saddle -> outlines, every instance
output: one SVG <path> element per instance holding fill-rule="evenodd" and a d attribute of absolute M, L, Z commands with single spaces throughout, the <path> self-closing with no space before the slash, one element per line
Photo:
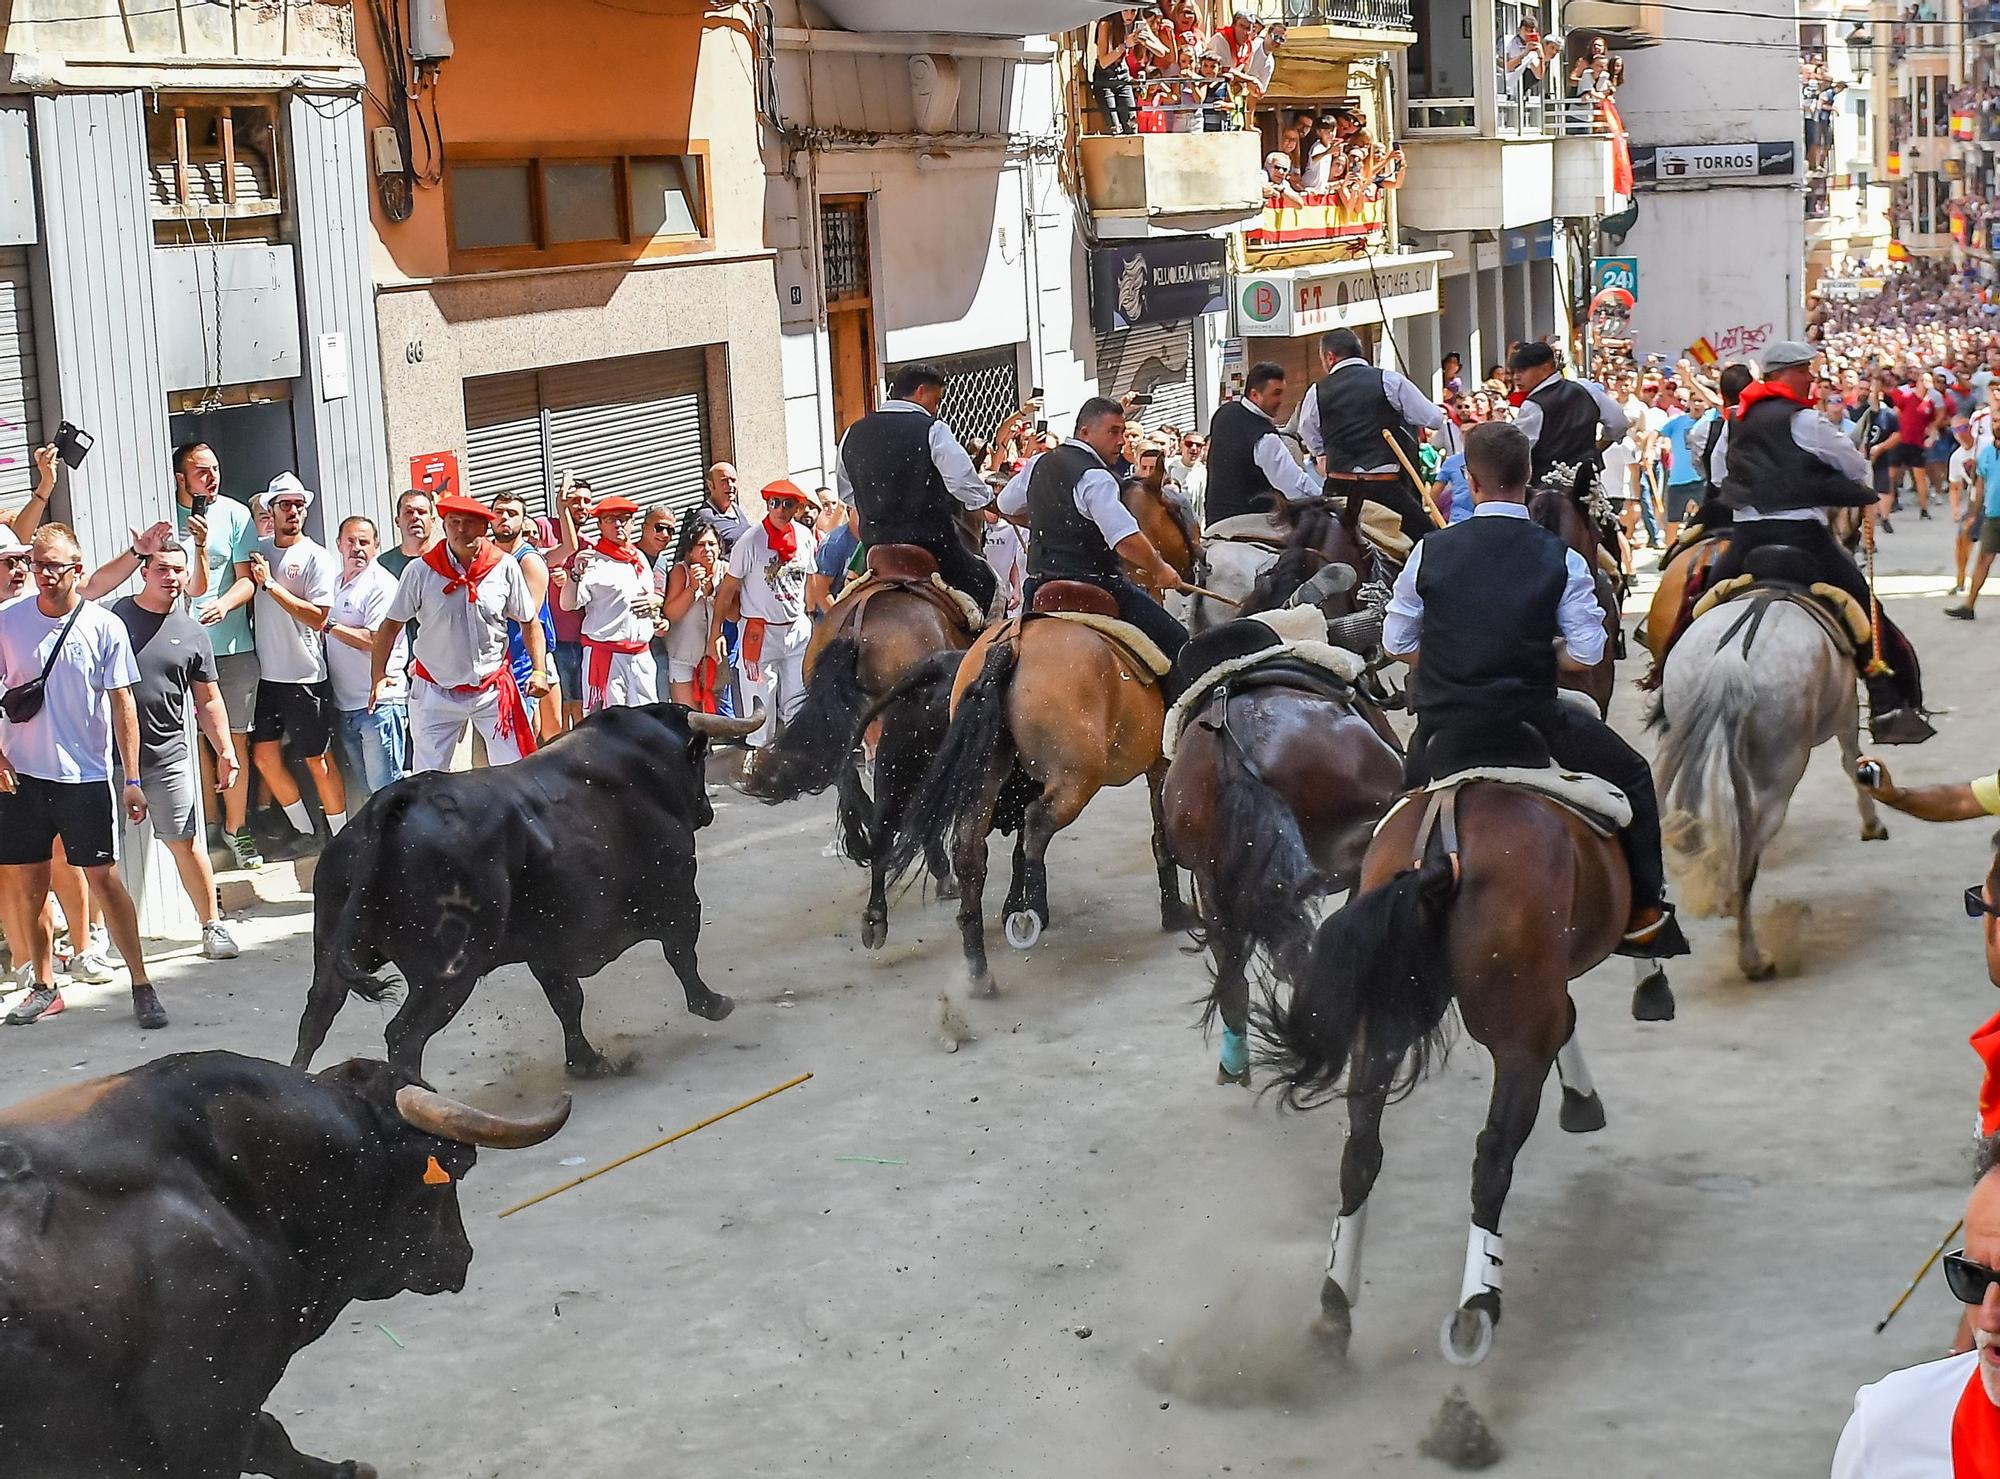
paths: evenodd
<path fill-rule="evenodd" d="M 1709 586 L 1691 608 L 1690 622 L 1723 604 L 1748 598 L 1761 598 L 1756 609 L 1750 611 L 1721 639 L 1725 643 L 1749 623 L 1742 636 L 1746 646 L 1771 599 L 1789 599 L 1815 616 L 1834 643 L 1858 655 L 1871 648 L 1873 631 L 1870 612 L 1849 593 L 1832 584 L 1813 580 L 1811 566 L 1798 553 L 1783 546 L 1766 546 L 1750 553 L 1744 573 Z"/>
<path fill-rule="evenodd" d="M 1171 760 L 1180 735 L 1191 721 L 1216 731 L 1224 727 L 1227 702 L 1234 694 L 1270 686 L 1283 686 L 1350 703 L 1355 697 L 1352 685 L 1365 672 L 1366 662 L 1354 653 L 1325 642 L 1327 621 L 1315 608 L 1291 608 L 1227 622 L 1192 639 L 1175 663 L 1175 681 L 1182 691 L 1167 713 L 1161 753 Z"/>
<path fill-rule="evenodd" d="M 985 625 L 985 615 L 971 597 L 947 585 L 939 573 L 935 556 L 921 546 L 890 544 L 871 547 L 867 553 L 867 570 L 849 581 L 815 628 L 815 651 L 843 635 L 855 635 L 869 601 L 885 590 L 902 590 L 925 599 L 949 621 L 976 633 Z"/>
<path fill-rule="evenodd" d="M 1038 586 L 1032 609 L 984 632 L 973 650 L 981 653 L 995 643 L 1013 641 L 1027 621 L 1061 620 L 1089 627 L 1118 651 L 1141 680 L 1157 687 L 1173 665 L 1146 633 L 1117 617 L 1115 600 L 1103 589 L 1082 581 L 1048 580 Z"/>
<path fill-rule="evenodd" d="M 1577 817 L 1601 837 L 1611 838 L 1631 822 L 1631 804 L 1623 792 L 1598 776 L 1546 767 L 1473 767 L 1439 778 L 1420 789 L 1405 793 L 1390 807 L 1376 827 L 1377 833 L 1417 797 L 1425 797 L 1426 813 L 1415 844 L 1413 866 L 1420 866 L 1431 835 L 1438 831 L 1447 854 L 1457 855 L 1456 798 L 1461 789 L 1474 784 L 1498 784 L 1532 792 Z"/>

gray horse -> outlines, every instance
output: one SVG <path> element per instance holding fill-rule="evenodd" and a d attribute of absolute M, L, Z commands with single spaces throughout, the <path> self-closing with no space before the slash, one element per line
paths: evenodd
<path fill-rule="evenodd" d="M 1747 980 L 1769 979 L 1776 965 L 1757 943 L 1749 902 L 1762 852 L 1776 836 L 1813 748 L 1836 738 L 1850 780 L 1859 754 L 1857 683 L 1853 660 L 1812 610 L 1781 592 L 1761 591 L 1707 611 L 1690 626 L 1668 656 L 1654 722 L 1663 733 L 1654 765 L 1667 848 L 1679 860 L 1684 909 L 1697 916 L 1736 916 L 1739 966 Z M 1863 840 L 1880 840 L 1888 835 L 1868 794 L 1857 786 Z"/>

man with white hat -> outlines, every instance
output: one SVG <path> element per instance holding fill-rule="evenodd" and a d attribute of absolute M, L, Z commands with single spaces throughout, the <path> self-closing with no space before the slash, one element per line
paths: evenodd
<path fill-rule="evenodd" d="M 1814 578 L 1839 587 L 1868 609 L 1872 601 L 1867 580 L 1829 531 L 1827 509 L 1843 507 L 1870 508 L 1876 501 L 1868 461 L 1819 411 L 1812 400 L 1814 345 L 1780 340 L 1765 349 L 1763 378 L 1748 387 L 1712 442 L 1709 458 L 1711 479 L 1734 512 L 1733 536 L 1711 568 L 1710 585 L 1744 573 L 1749 556 L 1757 549 L 1777 544 L 1796 549 L 1810 562 Z M 1879 744 L 1921 743 L 1935 732 L 1923 716 L 1921 677 L 1916 652 L 1885 612 L 1879 617 L 1882 655 L 1890 671 L 1868 673 L 1869 648 L 1856 655 L 1870 697 L 1872 738 Z"/>
<path fill-rule="evenodd" d="M 389 660 L 406 625 L 415 622 L 408 681 L 412 773 L 447 769 L 469 723 L 481 734 L 490 766 L 509 764 L 536 749 L 529 715 L 508 659 L 508 621 L 518 622 L 530 656 L 529 695 L 539 699 L 553 684 L 552 661 L 521 564 L 489 539 L 493 510 L 466 496 L 448 493 L 436 501 L 446 536 L 405 568 L 385 617 L 375 632 L 371 706 L 397 691 Z"/>
<path fill-rule="evenodd" d="M 660 604 L 648 562 L 632 540 L 640 507 L 628 497 L 606 496 L 592 507 L 600 537 L 583 551 L 562 588 L 561 604 L 565 609 L 583 613 L 582 633 L 585 662 L 583 699 L 586 714 L 611 706 L 643 706 L 661 700 L 657 663 L 650 648 Z"/>
<path fill-rule="evenodd" d="M 296 832 L 309 838 L 315 830 L 298 788 L 283 759 L 286 744 L 311 774 L 331 836 L 346 823 L 346 801 L 341 775 L 330 757 L 335 714 L 322 635 L 337 588 L 340 566 L 336 556 L 304 534 L 304 519 L 314 495 L 292 473 L 280 473 L 262 495 L 272 521 L 272 534 L 260 541 L 250 559 L 250 577 L 256 589 L 253 620 L 260 677 L 251 736 L 253 762 Z"/>
<path fill-rule="evenodd" d="M 19 539 L 8 526 L 0 525 L 0 606 L 29 593 L 29 573 L 30 547 Z"/>

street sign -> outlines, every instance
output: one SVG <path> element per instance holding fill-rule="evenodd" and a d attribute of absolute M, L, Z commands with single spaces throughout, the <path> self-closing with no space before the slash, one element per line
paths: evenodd
<path fill-rule="evenodd" d="M 1639 263 L 1636 256 L 1594 258 L 1592 264 L 1592 298 L 1607 289 L 1616 288 L 1629 293 L 1636 299 L 1638 295 Z"/>

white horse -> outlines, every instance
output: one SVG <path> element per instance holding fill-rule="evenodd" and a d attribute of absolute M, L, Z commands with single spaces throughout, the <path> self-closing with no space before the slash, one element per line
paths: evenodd
<path fill-rule="evenodd" d="M 1780 591 L 1759 591 L 1707 611 L 1692 623 L 1666 659 L 1657 718 L 1663 734 L 1654 767 L 1667 849 L 1681 864 L 1684 906 L 1692 915 L 1736 915 L 1739 965 L 1746 979 L 1763 980 L 1774 974 L 1775 963 L 1757 944 L 1749 900 L 1762 853 L 1778 832 L 1812 749 L 1836 738 L 1850 781 L 1859 755 L 1857 683 L 1853 659 L 1812 610 Z M 1864 842 L 1888 836 L 1871 797 L 1856 784 Z"/>

